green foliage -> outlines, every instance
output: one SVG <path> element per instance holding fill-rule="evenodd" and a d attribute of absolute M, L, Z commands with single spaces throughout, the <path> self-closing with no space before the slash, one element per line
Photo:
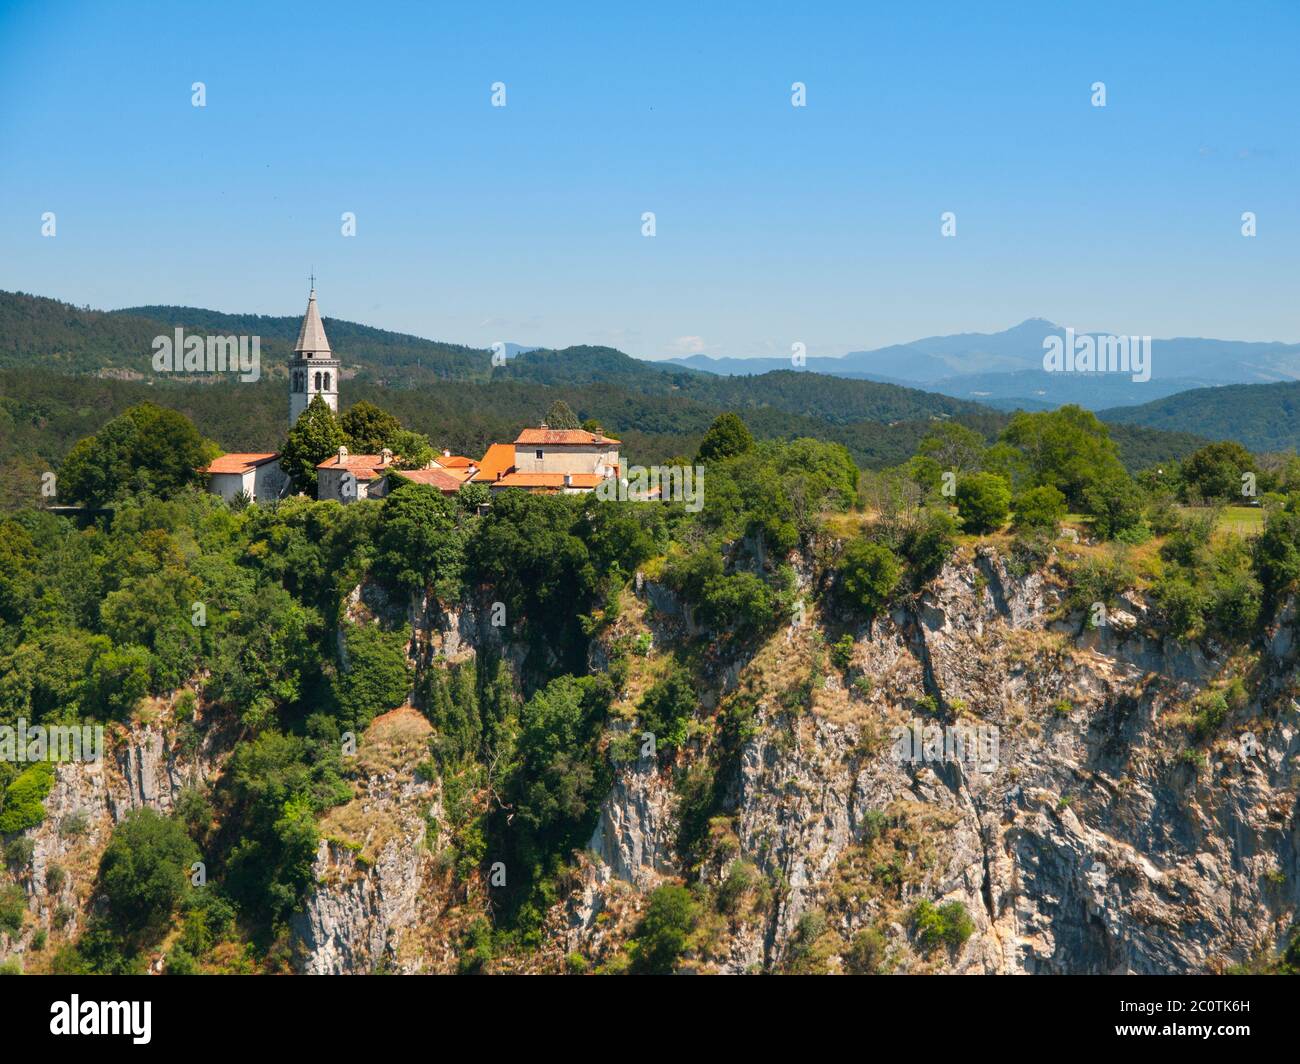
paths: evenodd
<path fill-rule="evenodd" d="M 911 920 L 914 932 L 923 950 L 930 952 L 942 944 L 953 950 L 960 948 L 969 938 L 974 930 L 974 925 L 964 904 L 958 901 L 950 902 L 938 907 L 923 899 L 912 909 Z"/>
<path fill-rule="evenodd" d="M 133 491 L 166 496 L 200 480 L 198 471 L 217 451 L 204 441 L 193 424 L 181 413 L 147 402 L 132 407 L 103 426 L 97 433 L 78 442 L 70 451 L 59 470 L 58 485 L 59 499 L 101 506 Z"/>
<path fill-rule="evenodd" d="M 393 437 L 401 428 L 400 422 L 392 415 L 367 400 L 360 400 L 342 415 L 338 422 L 345 444 L 351 453 L 364 454 L 378 454 L 385 446 L 393 450 Z"/>
<path fill-rule="evenodd" d="M 846 599 L 869 616 L 875 614 L 888 603 L 902 576 L 902 567 L 892 551 L 886 545 L 859 538 L 852 541 L 847 545 L 839 565 L 840 580 Z"/>
<path fill-rule="evenodd" d="M 1184 496 L 1188 501 L 1215 500 L 1227 502 L 1241 499 L 1244 474 L 1256 471 L 1257 463 L 1253 455 L 1239 443 L 1230 440 L 1210 444 L 1198 450 L 1186 458 L 1181 465 L 1181 474 Z"/>
<path fill-rule="evenodd" d="M 280 451 L 280 465 L 299 490 L 315 496 L 317 483 L 316 465 L 336 453 L 345 440 L 344 433 L 334 413 L 321 396 L 317 394 L 289 431 L 286 441 Z"/>
<path fill-rule="evenodd" d="M 754 439 L 748 428 L 740 417 L 733 413 L 723 413 L 715 419 L 701 441 L 696 460 L 701 463 L 715 462 L 738 456 L 751 450 L 754 446 Z"/>
<path fill-rule="evenodd" d="M 1072 507 L 1084 508 L 1085 491 L 1099 482 L 1125 474 L 1107 427 L 1091 413 L 1075 405 L 1066 405 L 1052 412 L 1015 413 L 1000 439 L 1017 449 L 1022 456 L 1028 487 L 1048 485 L 1059 489 Z"/>
<path fill-rule="evenodd" d="M 855 648 L 854 638 L 850 635 L 846 634 L 833 644 L 830 651 L 831 660 L 835 667 L 846 672 L 850 667 L 852 655 Z"/>
<path fill-rule="evenodd" d="M 545 423 L 549 428 L 559 430 L 568 430 L 577 429 L 581 427 L 577 416 L 565 401 L 558 399 L 548 409 L 545 419 Z"/>
<path fill-rule="evenodd" d="M 106 924 L 124 940 L 140 943 L 156 940 L 166 929 L 173 911 L 190 887 L 191 864 L 199 859 L 198 850 L 179 821 L 163 817 L 147 807 L 130 812 L 117 826 L 99 863 L 97 889 L 106 904 Z"/>
<path fill-rule="evenodd" d="M 1300 583 L 1300 493 L 1289 497 L 1284 507 L 1268 513 L 1263 532 L 1255 543 L 1253 564 L 1257 578 L 1265 593 L 1271 612 L 1282 599 Z"/>
<path fill-rule="evenodd" d="M 1054 535 L 1067 512 L 1065 496 L 1058 490 L 1048 484 L 1039 487 L 1027 489 L 1016 498 L 1013 506 L 1014 516 L 1012 527 L 1019 531 L 1044 531 Z"/>
<path fill-rule="evenodd" d="M 20 930 L 27 908 L 27 900 L 26 895 L 22 887 L 16 884 L 0 885 L 0 929 L 14 935 Z"/>
<path fill-rule="evenodd" d="M 0 798 L 0 836 L 24 831 L 41 823 L 45 815 L 43 801 L 53 784 L 54 778 L 52 769 L 47 763 L 41 762 L 32 765 L 24 770 L 6 786 Z"/>
<path fill-rule="evenodd" d="M 333 805 L 351 799 L 351 790 L 342 779 L 338 731 L 323 720 L 314 719 L 315 737 L 305 738 L 267 731 L 237 746 L 231 757 L 222 789 L 217 796 L 217 810 L 226 830 L 234 836 L 225 860 L 224 885 L 244 916 L 264 934 L 299 908 L 315 881 L 312 869 L 318 841 L 316 815 Z"/>
<path fill-rule="evenodd" d="M 1094 478 L 1083 490 L 1082 510 L 1093 517 L 1092 529 L 1100 538 L 1131 543 L 1141 542 L 1150 536 L 1145 523 L 1145 500 L 1141 491 L 1121 468 L 1116 467 Z"/>
<path fill-rule="evenodd" d="M 410 686 L 410 668 L 406 653 L 406 634 L 402 632 L 387 632 L 372 624 L 348 624 L 344 627 L 343 648 L 347 663 L 340 667 L 335 683 L 335 689 L 341 727 L 356 732 L 363 730 L 375 716 L 405 704 Z"/>
<path fill-rule="evenodd" d="M 656 747 L 661 753 L 681 747 L 687 738 L 688 726 L 695 712 L 698 700 L 696 685 L 687 670 L 675 665 L 645 693 L 638 709 L 638 719 L 641 730 L 651 732 L 656 738 Z"/>
<path fill-rule="evenodd" d="M 686 947 L 688 938 L 700 917 L 700 906 L 687 888 L 667 883 L 655 889 L 650 896 L 645 915 L 634 932 L 630 944 L 631 962 L 629 970 L 635 974 L 671 974 Z"/>
<path fill-rule="evenodd" d="M 975 473 L 964 476 L 958 480 L 956 490 L 956 501 L 963 529 L 969 533 L 982 534 L 999 530 L 1005 522 L 1010 511 L 1011 491 L 1007 481 L 998 475 L 990 473 Z"/>

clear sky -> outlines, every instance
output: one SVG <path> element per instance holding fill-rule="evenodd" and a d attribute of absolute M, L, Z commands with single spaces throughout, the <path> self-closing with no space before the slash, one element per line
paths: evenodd
<path fill-rule="evenodd" d="M 324 314 L 459 343 L 610 344 L 637 356 L 786 354 L 800 340 L 810 355 L 831 355 L 939 333 L 1000 330 L 1030 316 L 1117 333 L 1299 341 L 1300 3 L 705 3 L 603 4 L 473 3 L 108 3 L 0 0 L 0 285 L 105 309 L 157 302 L 276 314 L 301 314 L 313 265 Z M 1241 236 L 1241 212 L 1257 213 L 1258 237 Z M 942 212 L 956 212 L 957 236 L 940 237 Z M 1106 83 L 1107 107 L 1090 105 L 1092 82 Z M 356 212 L 357 236 L 340 235 L 342 212 Z M 794 81 L 807 84 L 807 107 L 790 106 Z M 192 82 L 206 83 L 207 107 L 191 106 Z M 57 236 L 40 236 L 44 211 L 56 212 Z M 491 84 L 505 82 L 506 107 L 491 107 Z M 656 212 L 657 236 L 641 236 L 644 211 Z"/>

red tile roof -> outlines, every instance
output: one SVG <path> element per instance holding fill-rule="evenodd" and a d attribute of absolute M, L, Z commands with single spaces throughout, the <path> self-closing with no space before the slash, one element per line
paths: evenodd
<path fill-rule="evenodd" d="M 479 471 L 474 478 L 478 482 L 494 481 L 501 475 L 508 473 L 514 466 L 515 456 L 514 445 L 506 443 L 492 443 L 479 464 Z"/>
<path fill-rule="evenodd" d="M 334 454 L 316 465 L 317 470 L 345 468 L 353 473 L 358 480 L 373 480 L 383 475 L 392 468 L 393 463 L 399 460 L 399 456 L 394 456 L 386 462 L 381 455 L 348 454 L 341 462 L 338 455 Z"/>
<path fill-rule="evenodd" d="M 448 469 L 462 469 L 472 465 L 476 464 L 474 460 L 465 456 L 453 455 L 439 455 L 434 460 L 438 466 Z"/>
<path fill-rule="evenodd" d="M 522 431 L 515 441 L 516 445 L 533 445 L 542 444 L 546 445 L 605 444 L 616 444 L 621 441 L 598 434 L 579 429 L 566 429 L 562 430 L 538 428 L 529 428 Z"/>
<path fill-rule="evenodd" d="M 393 477 L 419 484 L 429 485 L 439 489 L 445 495 L 457 494 L 463 482 L 463 478 L 442 469 L 420 469 L 418 470 L 395 470 L 391 472 Z"/>
<path fill-rule="evenodd" d="M 278 453 L 231 453 L 215 458 L 203 472 L 210 474 L 237 474 L 244 473 L 256 467 L 278 458 Z"/>

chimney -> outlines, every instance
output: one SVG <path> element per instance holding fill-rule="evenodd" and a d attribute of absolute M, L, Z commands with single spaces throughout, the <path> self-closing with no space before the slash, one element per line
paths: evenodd
<path fill-rule="evenodd" d="M 337 453 L 338 463 L 343 464 L 346 460 L 348 456 L 348 452 L 346 446 L 340 445 Z"/>
<path fill-rule="evenodd" d="M 450 457 L 451 453 L 449 449 L 444 448 L 442 452 L 443 457 Z"/>
<path fill-rule="evenodd" d="M 564 474 L 563 483 L 566 488 L 572 487 L 572 474 L 566 473 Z"/>
<path fill-rule="evenodd" d="M 393 460 L 393 453 L 390 449 L 385 447 L 380 451 L 381 465 L 385 465 L 390 464 Z"/>

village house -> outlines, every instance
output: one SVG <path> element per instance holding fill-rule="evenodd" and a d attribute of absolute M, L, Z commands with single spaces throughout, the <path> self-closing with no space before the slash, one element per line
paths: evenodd
<path fill-rule="evenodd" d="M 397 470 L 400 457 L 386 449 L 379 454 L 349 454 L 345 446 L 316 466 L 318 499 L 345 502 L 385 496 L 401 479 L 433 486 L 446 495 L 454 495 L 467 481 L 484 485 L 493 493 L 513 488 L 535 493 L 577 494 L 593 491 L 602 481 L 620 476 L 619 440 L 582 429 L 553 429 L 544 424 L 523 430 L 513 443 L 492 443 L 480 461 L 445 450 L 422 470 Z M 313 283 L 289 370 L 289 418 L 291 427 L 317 396 L 338 413 L 341 363 L 331 349 L 318 309 Z M 244 492 L 252 502 L 281 498 L 290 488 L 276 453 L 237 453 L 219 457 L 203 470 L 208 479 L 208 490 L 230 502 Z"/>
<path fill-rule="evenodd" d="M 278 453 L 230 453 L 215 459 L 207 468 L 209 492 L 220 495 L 226 502 L 231 502 L 242 493 L 252 502 L 264 502 L 281 497 L 288 488 L 288 479 L 281 469 Z"/>

